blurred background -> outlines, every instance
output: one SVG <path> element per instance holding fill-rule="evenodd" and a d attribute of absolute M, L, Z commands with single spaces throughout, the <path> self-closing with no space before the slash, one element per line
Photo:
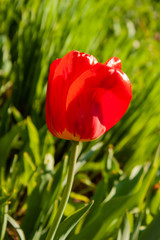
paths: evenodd
<path fill-rule="evenodd" d="M 133 99 L 127 112 L 120 122 L 99 139 L 93 142 L 82 144 L 75 182 L 69 203 L 64 216 L 68 216 L 94 198 L 95 203 L 86 219 L 78 223 L 77 227 L 73 229 L 67 239 L 92 239 L 96 240 L 106 239 L 131 240 L 144 239 L 160 240 L 160 233 L 156 224 L 159 218 L 160 190 L 159 153 L 160 131 L 160 2 L 156 0 L 135 0 L 125 1 L 111 0 L 40 0 L 0 0 L 0 204 L 1 208 L 0 213 L 0 239 L 43 239 L 53 218 L 54 218 L 63 188 L 67 171 L 70 142 L 54 138 L 48 131 L 45 120 L 45 100 L 49 67 L 52 61 L 63 56 L 72 49 L 94 55 L 99 62 L 106 62 L 110 57 L 115 56 L 121 58 L 123 71 L 127 74 L 132 84 L 133 92 Z M 141 193 L 140 205 L 130 200 L 131 205 L 122 208 L 120 213 L 112 214 L 101 217 L 94 215 L 97 206 L 105 200 L 113 188 L 121 196 L 125 197 L 131 195 L 132 187 Z M 91 234 L 90 228 L 94 228 L 99 218 L 106 224 L 105 220 L 111 222 L 112 226 L 98 228 L 96 233 Z M 152 238 L 146 238 L 155 229 L 158 235 Z M 112 207 L 119 206 L 120 209 L 123 204 L 118 205 L 114 197 Z M 126 236 L 123 231 L 126 226 L 128 231 Z M 137 224 L 144 228 L 136 228 Z M 133 212 L 135 206 L 139 209 Z M 138 236 L 134 234 L 139 229 Z"/>

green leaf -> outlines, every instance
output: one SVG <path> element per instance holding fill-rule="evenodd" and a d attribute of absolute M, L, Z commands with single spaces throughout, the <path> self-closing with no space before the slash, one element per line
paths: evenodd
<path fill-rule="evenodd" d="M 150 206 L 151 212 L 152 214 L 156 214 L 158 211 L 160 204 L 160 189 L 158 189 L 155 193 L 151 201 L 151 205 Z"/>
<path fill-rule="evenodd" d="M 86 224 L 78 236 L 75 236 L 74 240 L 80 240 L 78 239 L 89 240 L 87 239 L 99 240 L 103 237 L 104 238 L 110 226 L 121 217 L 125 213 L 126 209 L 132 209 L 138 203 L 139 199 L 139 195 L 137 194 L 132 194 L 134 195 L 116 197 L 106 202 L 99 206 L 99 208 L 96 213 L 88 224 L 86 222 Z"/>
<path fill-rule="evenodd" d="M 11 130 L 2 137 L 0 139 L 0 167 L 5 165 L 5 163 L 12 147 L 12 143 L 14 139 L 18 133 L 19 132 L 19 128 L 16 124 L 15 126 L 13 126 Z"/>
<path fill-rule="evenodd" d="M 80 168 L 85 165 L 85 162 L 86 164 L 88 158 L 97 151 L 102 148 L 103 144 L 103 142 L 99 142 L 97 143 L 91 147 L 88 151 L 84 152 L 79 158 L 76 166 L 76 172 L 79 171 Z"/>
<path fill-rule="evenodd" d="M 14 117 L 17 122 L 23 121 L 23 117 L 19 110 L 14 106 L 12 106 L 11 109 Z"/>
<path fill-rule="evenodd" d="M 55 173 L 51 174 L 51 172 L 46 172 L 42 175 L 39 175 L 35 178 L 36 182 L 36 186 L 31 193 L 27 199 L 26 203 L 27 205 L 27 210 L 21 224 L 21 226 L 25 234 L 27 240 L 28 239 L 33 239 L 38 232 L 42 231 L 42 227 L 48 227 L 45 225 L 50 225 L 50 223 L 55 215 L 55 211 L 58 209 L 55 209 L 55 204 L 60 195 L 63 188 L 64 180 L 67 171 L 66 170 L 67 163 L 68 159 L 66 157 L 55 169 Z M 50 210 L 52 210 L 52 214 L 51 212 Z"/>
<path fill-rule="evenodd" d="M 27 120 L 27 125 L 29 137 L 29 145 L 34 157 L 36 165 L 40 165 L 41 163 L 40 153 L 39 144 L 39 135 L 37 130 L 30 117 L 28 117 Z"/>
<path fill-rule="evenodd" d="M 157 217 L 156 215 L 153 220 L 149 226 L 145 229 L 140 238 L 140 240 L 160 240 L 160 226 L 159 228 L 160 224 L 160 212 L 158 215 L 157 213 Z"/>
<path fill-rule="evenodd" d="M 9 198 L 8 196 L 6 197 L 0 197 L 0 206 L 4 205 L 6 202 L 7 204 L 7 202 Z"/>
<path fill-rule="evenodd" d="M 139 237 L 140 229 L 142 218 L 142 214 L 140 214 L 140 215 L 136 222 L 135 223 L 135 227 L 131 237 L 131 240 L 137 240 Z"/>
<path fill-rule="evenodd" d="M 144 166 L 136 166 L 132 171 L 130 175 L 131 176 L 125 176 L 125 178 L 123 174 L 123 178 L 119 180 L 115 187 L 115 195 L 113 196 L 118 196 L 132 194 L 137 192 L 140 188 L 142 184 L 142 182 L 144 175 Z"/>
<path fill-rule="evenodd" d="M 41 150 L 42 154 L 42 158 L 45 158 L 46 153 L 47 154 L 52 154 L 50 155 L 54 156 L 55 149 L 54 148 L 54 141 L 53 136 L 48 130 L 45 135 L 46 136 L 42 136 L 42 133 L 40 136 L 41 139 L 44 138 L 43 145 L 41 145 L 42 147 L 42 152 Z"/>
<path fill-rule="evenodd" d="M 148 190 L 153 182 L 153 181 L 155 177 L 160 164 L 160 144 L 157 149 L 155 157 L 151 165 L 150 166 L 146 165 L 146 170 L 145 168 L 146 175 L 143 182 L 143 188 L 141 188 L 141 198 L 139 204 L 140 207 L 143 202 L 145 198 L 148 193 Z"/>
<path fill-rule="evenodd" d="M 20 240 L 25 240 L 25 236 L 23 231 L 20 227 L 20 226 L 11 216 L 7 215 L 7 219 L 8 221 L 13 227 L 17 232 L 20 238 Z"/>
<path fill-rule="evenodd" d="M 84 207 L 78 210 L 62 222 L 59 227 L 56 234 L 55 239 L 56 240 L 65 240 L 69 234 L 74 228 L 77 224 L 84 216 L 89 211 L 93 204 L 93 202 L 91 202 L 91 203 Z"/>
<path fill-rule="evenodd" d="M 100 209 L 98 208 L 102 205 L 101 204 L 105 197 L 105 184 L 103 179 L 98 185 L 95 192 L 94 197 L 93 195 L 94 204 L 91 211 L 88 213 L 85 222 L 86 220 L 86 223 L 90 221 L 95 214 L 97 213 L 97 209 Z"/>
<path fill-rule="evenodd" d="M 119 232 L 120 234 L 119 233 L 119 238 L 116 240 L 130 240 L 130 226 L 129 221 L 126 213 L 126 216 L 124 220 L 122 228 Z"/>
<path fill-rule="evenodd" d="M 24 169 L 21 182 L 23 184 L 26 186 L 28 186 L 28 195 L 30 195 L 30 194 L 35 187 L 35 178 L 36 178 L 34 174 L 35 173 L 36 175 L 36 167 L 34 163 L 32 158 L 31 157 L 27 152 L 23 152 L 23 156 L 22 160 L 23 158 Z"/>
<path fill-rule="evenodd" d="M 3 240 L 5 236 L 7 225 L 7 217 L 8 213 L 7 215 L 8 211 L 8 205 L 5 205 L 2 209 L 1 207 L 0 216 L 0 222 L 1 226 L 0 231 L 0 239 L 2 239 Z"/>

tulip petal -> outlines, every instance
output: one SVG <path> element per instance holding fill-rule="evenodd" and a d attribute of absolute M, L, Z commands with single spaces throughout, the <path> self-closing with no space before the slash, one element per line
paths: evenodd
<path fill-rule="evenodd" d="M 48 128 L 52 134 L 56 136 L 56 134 L 54 128 L 52 127 L 52 123 L 51 119 L 52 119 L 51 117 L 53 113 L 52 104 L 52 100 L 50 99 L 52 95 L 52 80 L 54 76 L 55 70 L 59 63 L 60 63 L 61 59 L 56 59 L 55 62 L 54 60 L 50 66 L 48 81 L 47 91 L 46 100 L 45 112 L 46 114 L 46 121 Z"/>
<path fill-rule="evenodd" d="M 68 131 L 73 133 L 74 136 L 81 136 L 82 141 L 87 141 L 95 139 L 106 131 L 106 126 L 102 122 L 102 116 L 100 107 L 101 107 L 99 103 L 95 101 L 95 94 L 100 94 L 100 96 L 104 94 L 103 83 L 106 79 L 106 76 L 108 72 L 108 68 L 102 64 L 98 63 L 82 74 L 73 82 L 69 89 L 66 103 L 67 119 Z M 110 87 L 110 82 L 108 87 Z M 99 89 L 99 91 L 96 90 Z"/>
<path fill-rule="evenodd" d="M 78 78 L 74 81 L 69 90 L 68 95 L 66 108 L 67 110 L 67 124 L 69 127 L 69 131 L 75 135 L 79 135 L 84 139 L 88 139 L 92 140 L 100 136 L 106 131 L 108 130 L 119 121 L 126 111 L 130 102 L 131 98 L 131 85 L 129 80 L 124 73 L 117 69 L 111 69 L 102 64 L 98 64 L 91 69 L 85 72 Z"/>
<path fill-rule="evenodd" d="M 97 63 L 97 59 L 91 55 L 83 53 L 81 53 L 77 51 L 71 51 L 62 58 L 62 60 L 58 66 L 55 73 L 55 80 L 57 76 L 63 76 L 64 82 L 67 81 L 65 82 L 69 85 L 79 76 L 85 71 L 88 69 L 89 69 Z"/>
<path fill-rule="evenodd" d="M 106 127 L 101 123 L 102 121 L 102 115 L 100 109 L 100 104 L 94 101 L 94 99 L 93 88 L 91 92 L 89 89 L 83 89 L 80 94 L 76 96 L 69 105 L 67 111 L 67 119 L 68 131 L 73 133 L 73 136 L 79 137 L 79 140 L 84 141 L 89 141 L 95 139 L 100 136 L 106 131 Z"/>
<path fill-rule="evenodd" d="M 52 134 L 60 138 L 78 141 L 88 141 L 93 140 L 99 137 L 103 134 L 119 121 L 126 111 L 131 100 L 132 94 L 131 85 L 129 79 L 121 70 L 121 61 L 115 57 L 111 58 L 104 64 L 98 63 L 94 57 L 90 55 L 76 51 L 71 51 L 61 59 L 57 59 L 51 64 L 48 83 L 46 102 L 46 119 L 48 127 Z"/>
<path fill-rule="evenodd" d="M 62 134 L 66 128 L 66 100 L 69 88 L 72 83 L 75 79 L 85 71 L 90 68 L 97 63 L 97 59 L 90 55 L 76 51 L 71 51 L 63 57 L 57 66 L 56 65 L 55 72 L 51 70 L 54 69 L 54 64 L 55 60 L 52 64 L 53 64 L 53 69 L 51 64 L 51 67 L 49 77 L 49 84 L 48 88 L 51 89 L 51 94 L 48 90 L 47 95 L 47 100 L 48 104 L 46 107 L 47 114 L 45 115 L 48 116 L 49 114 L 49 108 L 50 110 L 50 115 L 53 117 L 47 117 L 47 122 L 51 122 L 46 124 L 48 125 L 49 129 L 53 129 L 52 130 L 53 135 L 57 136 L 58 134 Z"/>
<path fill-rule="evenodd" d="M 122 68 L 121 60 L 120 59 L 116 57 L 113 57 L 109 59 L 105 64 L 105 65 L 110 67 L 113 68 L 121 70 Z"/>
<path fill-rule="evenodd" d="M 49 73 L 49 80 L 50 82 L 53 78 L 55 71 L 61 60 L 60 58 L 55 60 L 51 63 Z"/>
<path fill-rule="evenodd" d="M 132 97 L 132 91 L 130 82 L 126 74 L 118 70 L 114 71 L 112 77 L 113 79 L 113 76 L 116 80 L 115 84 L 114 84 L 113 88 L 107 90 L 97 101 L 101 106 L 101 111 L 102 115 L 103 123 L 106 127 L 106 131 L 107 131 L 112 127 L 120 120 L 127 110 Z"/>

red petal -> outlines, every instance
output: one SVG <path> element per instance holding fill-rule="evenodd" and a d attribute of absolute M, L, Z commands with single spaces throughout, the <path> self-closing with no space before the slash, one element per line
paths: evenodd
<path fill-rule="evenodd" d="M 90 68 L 97 63 L 97 59 L 91 55 L 85 54 L 86 53 L 81 53 L 77 51 L 71 51 L 63 57 L 61 62 L 56 70 L 55 74 L 55 78 L 58 76 L 63 76 L 63 78 L 67 83 L 69 85 L 79 76 L 85 71 Z"/>
<path fill-rule="evenodd" d="M 122 68 L 121 60 L 120 59 L 116 57 L 113 57 L 109 59 L 105 64 L 105 65 L 110 67 L 113 68 L 121 70 Z"/>
<path fill-rule="evenodd" d="M 49 81 L 53 79 L 54 73 L 61 60 L 60 58 L 55 60 L 51 63 L 49 71 Z"/>
<path fill-rule="evenodd" d="M 97 87 L 100 88 L 104 88 L 108 89 L 112 87 L 115 83 L 115 81 L 116 79 L 111 77 L 112 75 L 111 73 L 116 70 L 109 68 L 103 64 L 99 63 L 98 63 L 88 70 L 84 72 L 71 84 L 68 92 L 66 104 L 66 108 L 68 108 L 68 106 L 73 99 L 79 94 L 87 89 L 90 89 L 92 92 L 92 89 Z"/>
<path fill-rule="evenodd" d="M 88 141 L 97 138 L 103 134 L 106 130 L 106 126 L 103 125 L 102 120 L 102 116 L 100 106 L 95 100 L 95 92 L 96 94 L 100 93 L 100 97 L 104 93 L 103 82 L 109 83 L 107 87 L 110 87 L 110 83 L 106 81 L 106 77 L 108 73 L 108 69 L 104 64 L 97 63 L 94 67 L 88 70 L 79 76 L 72 84 L 69 89 L 66 104 L 67 116 L 67 120 L 68 130 L 76 136 L 80 136 L 79 140 Z M 96 91 L 99 87 L 102 91 Z"/>
<path fill-rule="evenodd" d="M 84 90 L 69 104 L 67 112 L 68 127 L 69 132 L 73 132 L 73 136 L 79 136 L 79 141 L 89 141 L 97 138 L 102 135 L 106 131 L 106 127 L 101 123 L 101 116 L 100 105 L 95 102 L 94 99 L 93 92 L 93 88 L 91 92 L 89 89 Z"/>
<path fill-rule="evenodd" d="M 61 59 L 61 60 L 54 71 L 51 70 L 54 69 L 54 64 L 55 60 L 53 63 L 53 69 L 51 65 L 51 67 L 49 77 L 49 83 L 47 92 L 46 107 L 46 117 L 48 123 L 47 124 L 50 130 L 51 128 L 53 133 L 53 134 L 57 136 L 57 133 L 62 133 L 66 128 L 66 100 L 68 92 L 68 90 L 73 81 L 81 74 L 87 69 L 91 68 L 93 65 L 97 63 L 97 60 L 91 55 L 90 55 L 76 51 L 71 51 Z"/>
<path fill-rule="evenodd" d="M 65 56 L 60 60 L 52 63 L 50 70 L 46 102 L 46 118 L 49 129 L 55 136 L 71 140 L 89 141 L 99 137 L 119 121 L 126 111 L 130 102 L 132 93 L 131 90 L 131 85 L 128 78 L 121 70 L 121 63 L 119 59 L 114 57 L 109 60 L 104 64 L 97 63 L 97 61 L 93 56 L 77 52 L 79 51 L 72 51 Z"/>
<path fill-rule="evenodd" d="M 111 77 L 116 79 L 115 83 L 112 88 L 108 89 L 104 94 L 97 98 L 97 102 L 100 104 L 101 108 L 102 117 L 103 121 L 102 122 L 106 127 L 106 131 L 110 129 L 112 127 L 120 120 L 127 110 L 132 97 L 132 91 L 131 84 L 126 74 L 118 70 L 117 70 L 113 72 Z"/>
<path fill-rule="evenodd" d="M 52 105 L 50 105 L 51 103 L 51 101 L 49 100 L 52 93 L 51 94 L 52 90 L 52 83 L 51 83 L 54 76 L 55 70 L 60 62 L 61 60 L 62 59 L 57 59 L 51 63 L 49 72 L 48 83 L 47 89 L 46 102 L 45 112 L 46 116 L 46 121 L 48 128 L 52 133 L 52 134 L 56 136 L 55 131 L 53 129 L 51 119 Z"/>
<path fill-rule="evenodd" d="M 119 121 L 126 111 L 130 102 L 131 98 L 131 85 L 126 75 L 120 71 L 116 69 L 109 69 L 104 66 L 106 65 L 98 64 L 96 66 L 82 74 L 79 78 L 77 78 L 71 86 L 68 93 L 67 104 L 67 124 L 69 127 L 69 132 L 72 132 L 75 136 L 79 136 L 83 141 L 88 139 L 92 140 L 102 135 L 106 131 L 110 129 L 113 126 Z"/>

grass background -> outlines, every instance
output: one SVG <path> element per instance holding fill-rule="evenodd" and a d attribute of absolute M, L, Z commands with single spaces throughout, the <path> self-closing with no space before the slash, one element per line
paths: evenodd
<path fill-rule="evenodd" d="M 70 143 L 67 141 L 56 139 L 48 132 L 45 121 L 45 99 L 49 66 L 54 59 L 62 57 L 69 51 L 74 49 L 94 55 L 100 62 L 104 62 L 112 56 L 118 56 L 122 61 L 123 71 L 127 74 L 131 81 L 133 89 L 133 98 L 129 109 L 121 121 L 97 141 L 82 144 L 73 188 L 58 235 L 56 239 L 131 240 L 160 240 L 159 222 L 160 218 L 159 208 L 160 200 L 160 161 L 159 157 L 160 129 L 160 32 L 160 2 L 155 0 L 126 0 L 122 1 L 114 0 L 110 1 L 104 0 L 97 1 L 93 0 L 38 0 L 34 1 L 14 0 L 0 0 L 0 125 L 0 239 L 30 239 L 43 240 L 56 213 L 64 186 L 67 172 Z M 70 229 L 68 234 L 62 235 Z M 90 204 L 84 208 L 85 203 Z M 94 204 L 90 203 L 93 198 Z M 83 216 L 90 209 L 89 213 Z M 82 209 L 77 213 L 77 209 Z M 69 219 L 64 221 L 65 217 Z"/>

